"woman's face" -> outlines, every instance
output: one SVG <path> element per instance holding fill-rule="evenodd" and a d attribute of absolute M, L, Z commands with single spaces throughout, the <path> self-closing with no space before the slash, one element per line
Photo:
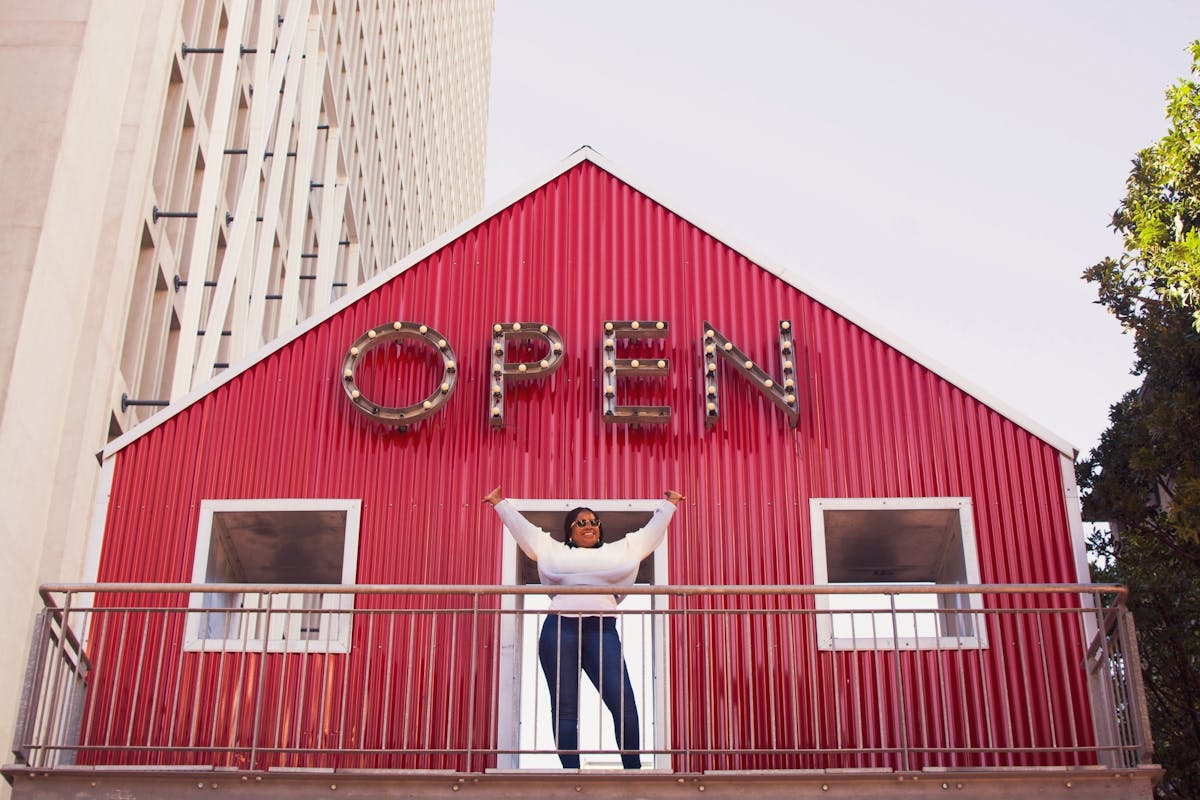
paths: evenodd
<path fill-rule="evenodd" d="M 571 539 L 578 548 L 594 548 L 600 544 L 600 533 L 599 520 L 593 512 L 585 510 L 579 514 L 572 524 L 570 533 Z"/>

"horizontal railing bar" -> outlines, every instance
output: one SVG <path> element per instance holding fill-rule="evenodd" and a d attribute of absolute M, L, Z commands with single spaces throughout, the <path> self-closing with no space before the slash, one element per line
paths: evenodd
<path fill-rule="evenodd" d="M 1136 745 L 1065 746 L 973 747 L 952 746 L 938 747 L 914 746 L 907 747 L 805 748 L 740 748 L 734 747 L 712 748 L 693 747 L 683 748 L 663 748 L 643 747 L 635 752 L 651 755 L 683 755 L 688 753 L 699 755 L 771 755 L 780 753 L 790 755 L 892 755 L 904 752 L 927 754 L 1004 754 L 1027 755 L 1068 753 L 1127 752 L 1136 750 Z M 470 747 L 426 748 L 405 746 L 403 750 L 407 754 L 460 755 L 471 753 L 479 755 L 556 755 L 561 752 L 587 754 L 595 751 L 588 748 L 576 750 Z M 255 751 L 266 754 L 311 755 L 336 754 L 367 755 L 393 755 L 397 751 L 392 748 L 358 748 L 352 747 L 328 748 L 276 747 L 257 746 Z M 48 752 L 163 752 L 163 747 L 148 745 L 33 745 L 27 749 Z M 237 747 L 215 746 L 170 746 L 172 752 L 232 755 L 249 753 L 252 748 L 248 746 Z M 616 754 L 624 751 L 614 748 L 605 748 L 604 752 Z"/>
<path fill-rule="evenodd" d="M 801 749 L 737 748 L 639 749 L 639 754 L 656 756 L 798 756 L 853 757 L 898 755 L 903 748 L 805 748 Z M 1095 747 L 1029 748 L 907 748 L 907 752 L 914 754 L 950 756 L 995 755 L 1030 756 L 1065 754 L 1123 753 L 1136 748 Z M 561 753 L 585 755 L 596 751 L 588 749 L 572 750 L 470 748 L 451 748 L 445 749 L 404 747 L 404 753 L 412 755 L 455 756 L 473 755 L 482 757 L 511 755 L 556 756 Z M 333 749 L 257 747 L 256 752 L 266 755 L 311 756 L 333 755 L 356 756 L 387 756 L 395 754 L 396 750 L 353 748 Z M 90 751 L 141 753 L 161 752 L 161 748 L 156 749 L 142 746 L 120 747 L 63 747 L 29 748 L 48 753 Z M 172 751 L 224 755 L 248 754 L 251 749 L 176 747 Z M 206 768 L 199 765 L 172 765 L 142 768 L 174 771 L 192 768 Z M 605 754 L 618 755 L 623 751 L 605 748 Z"/>
<path fill-rule="evenodd" d="M 283 615 L 296 614 L 373 616 L 429 616 L 473 614 L 496 616 L 524 616 L 534 612 L 523 609 L 476 607 L 468 606 L 435 609 L 425 608 L 322 608 L 300 609 L 283 606 L 271 608 L 261 607 L 230 608 L 216 607 L 113 605 L 99 606 L 73 605 L 72 612 L 105 615 L 130 612 L 151 613 L 246 615 Z M 653 609 L 654 615 L 679 616 L 701 612 L 743 616 L 774 616 L 778 615 L 831 616 L 890 614 L 903 618 L 922 615 L 944 617 L 1025 615 L 1032 613 L 1051 615 L 1091 615 L 1094 610 L 1080 607 L 1052 607 L 1016 606 L 1003 608 L 955 609 L 926 608 L 916 609 L 893 609 L 884 606 L 874 607 L 863 606 L 850 609 L 794 608 L 722 608 L 718 609 L 684 608 Z M 649 613 L 644 610 L 618 608 L 604 611 L 605 616 L 644 617 Z M 940 634 L 941 638 L 954 639 L 955 634 Z M 881 635 L 875 638 L 888 639 L 892 637 Z"/>
<path fill-rule="evenodd" d="M 550 589 L 540 584 L 510 585 L 412 584 L 285 584 L 218 583 L 49 583 L 41 585 L 39 590 L 44 600 L 48 594 L 107 593 L 119 592 L 130 593 L 244 593 L 311 594 L 319 588 L 320 594 L 391 595 L 524 595 L 552 593 L 558 595 L 613 594 L 613 587 L 589 586 L 557 586 Z M 1123 599 L 1128 591 L 1124 586 L 1111 584 L 949 584 L 927 585 L 869 583 L 864 584 L 808 585 L 676 585 L 658 586 L 638 585 L 619 588 L 622 595 L 680 595 L 684 596 L 773 595 L 807 595 L 918 594 L 952 595 L 971 594 L 1106 594 Z"/>

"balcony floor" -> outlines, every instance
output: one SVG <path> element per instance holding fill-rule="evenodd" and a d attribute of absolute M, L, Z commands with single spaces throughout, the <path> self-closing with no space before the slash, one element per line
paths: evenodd
<path fill-rule="evenodd" d="M 801 797 L 878 798 L 929 797 L 931 793 L 966 800 L 1037 796 L 1039 800 L 1092 798 L 1148 800 L 1163 771 L 1155 766 L 1114 770 L 1106 768 L 1027 768 L 908 772 L 849 770 L 716 772 L 688 774 L 649 770 L 632 774 L 617 770 L 577 772 L 520 770 L 479 773 L 284 769 L 259 772 L 194 769 L 149 769 L 74 767 L 40 771 L 9 765 L 2 772 L 12 785 L 12 798 L 50 800 L 193 798 L 212 792 L 240 798 L 275 800 L 315 797 L 383 798 L 474 797 L 550 800 L 554 798 L 695 798 L 701 792 L 706 800 L 717 798 L 768 800 Z"/>

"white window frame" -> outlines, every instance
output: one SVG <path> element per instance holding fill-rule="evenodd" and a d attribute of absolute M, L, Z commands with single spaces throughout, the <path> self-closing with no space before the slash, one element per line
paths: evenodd
<path fill-rule="evenodd" d="M 913 498 L 810 498 L 810 511 L 814 582 L 816 586 L 846 585 L 829 581 L 825 528 L 825 512 L 843 510 L 865 511 L 876 510 L 957 510 L 961 537 L 966 578 L 964 586 L 980 584 L 979 561 L 973 519 L 973 505 L 970 497 L 918 497 Z M 970 635 L 892 636 L 889 630 L 885 636 L 864 637 L 835 635 L 833 614 L 853 612 L 831 608 L 830 594 L 816 594 L 818 650 L 824 651 L 857 650 L 955 650 L 987 649 L 988 641 L 982 594 L 963 592 L 968 608 L 981 612 L 968 615 L 972 628 Z M 937 614 L 938 610 L 918 611 L 900 608 L 900 613 Z"/>
<path fill-rule="evenodd" d="M 267 622 L 267 636 L 244 634 L 236 638 L 213 638 L 201 635 L 207 619 L 221 610 L 206 606 L 204 592 L 193 592 L 189 600 L 189 611 L 184 644 L 186 651 L 225 652 L 280 652 L 349 653 L 353 614 L 333 614 L 332 611 L 351 611 L 354 606 L 354 595 L 350 593 L 315 593 L 276 594 L 267 598 L 252 592 L 243 593 L 243 607 L 259 607 L 265 610 L 270 602 L 272 611 Z M 267 498 L 269 499 L 202 500 L 201 504 L 191 582 L 198 584 L 208 583 L 207 574 L 213 530 L 214 514 L 240 512 L 345 511 L 346 519 L 342 557 L 341 586 L 356 584 L 361 506 L 361 500 L 333 499 Z M 318 639 L 305 639 L 300 636 L 300 626 L 304 617 L 302 609 L 305 598 L 320 594 L 321 619 L 331 627 Z M 279 612 L 281 601 L 291 610 Z M 252 612 L 242 612 L 247 618 Z"/>
<path fill-rule="evenodd" d="M 517 612 L 524 607 L 522 595 L 503 595 L 501 599 L 499 686 L 500 705 L 497 716 L 497 748 L 502 751 L 519 749 L 522 702 L 522 627 L 525 616 Z M 669 746 L 669 674 L 667 669 L 668 635 L 664 612 L 669 608 L 669 597 L 654 594 L 651 598 L 651 655 L 653 675 L 654 741 L 654 769 L 670 770 L 671 756 L 664 752 Z M 660 500 L 528 499 L 508 498 L 508 502 L 519 512 L 567 512 L 578 507 L 586 507 L 601 515 L 607 512 L 632 512 L 651 513 L 659 507 Z M 503 530 L 502 565 L 502 584 L 518 585 L 518 545 L 506 526 Z M 653 554 L 654 586 L 669 585 L 667 543 L 665 538 Z M 500 752 L 497 757 L 497 770 L 518 769 L 519 754 Z M 531 669 L 541 670 L 535 656 Z"/>

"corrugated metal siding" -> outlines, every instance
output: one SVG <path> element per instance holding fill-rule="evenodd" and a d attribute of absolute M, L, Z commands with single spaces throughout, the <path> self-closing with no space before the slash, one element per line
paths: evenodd
<path fill-rule="evenodd" d="M 123 450 L 118 456 L 100 572 L 104 581 L 190 581 L 200 501 L 207 498 L 335 497 L 363 499 L 357 580 L 364 583 L 499 583 L 501 526 L 479 497 L 498 482 L 511 497 L 657 497 L 667 486 L 683 490 L 689 500 L 669 530 L 671 581 L 683 584 L 800 584 L 812 582 L 808 500 L 813 497 L 971 496 L 984 583 L 1072 582 L 1075 578 L 1057 451 L 934 374 L 590 163 L 586 161 L 508 208 L 240 375 Z M 368 328 L 397 319 L 426 322 L 448 336 L 462 367 L 459 388 L 444 410 L 406 434 L 387 430 L 354 414 L 340 387 L 340 363 L 350 343 Z M 810 709 L 787 726 L 765 719 L 766 697 L 804 681 L 834 697 L 836 670 L 892 670 L 873 654 L 811 653 L 814 632 L 799 624 L 786 635 L 802 648 L 799 673 L 759 677 L 746 655 L 690 649 L 690 681 L 674 681 L 676 739 L 697 716 L 682 707 L 710 703 L 705 684 L 740 687 L 733 717 L 720 725 L 731 747 L 750 737 L 835 741 L 840 722 Z M 700 343 L 704 318 L 777 373 L 776 321 L 790 318 L 795 326 L 801 413 L 797 428 L 723 364 L 721 422 L 705 431 Z M 606 426 L 601 419 L 600 351 L 602 322 L 607 319 L 666 319 L 672 328 L 668 340 L 623 344 L 624 351 L 670 358 L 670 377 L 622 384 L 622 402 L 669 404 L 675 417 L 668 427 Z M 508 388 L 506 428 L 488 426 L 488 352 L 492 322 L 543 320 L 563 333 L 564 365 L 551 379 Z M 895 732 L 899 703 L 882 674 L 879 696 L 841 699 L 840 708 L 879 722 L 868 733 L 884 744 Z M 357 690 L 379 689 L 402 673 L 351 659 Z M 982 666 L 964 685 L 963 703 L 997 702 L 1005 687 L 981 685 Z M 966 708 L 929 726 L 959 726 L 978 742 L 988 734 Z M 477 688 L 476 720 L 492 720 L 495 681 L 484 673 Z M 396 385 L 403 369 L 381 365 L 367 379 L 375 393 Z M 780 643 L 784 625 L 756 621 L 755 641 Z M 1035 730 L 1050 725 L 1051 709 L 1037 703 L 1023 710 Z M 1083 686 L 1060 686 L 1078 714 L 1087 708 Z M 1078 662 L 1077 633 L 1061 635 L 1063 658 Z M 400 631 L 423 652 L 433 631 Z M 452 688 L 435 686 L 428 702 L 445 709 Z M 938 652 L 904 655 L 933 664 Z M 704 626 L 694 622 L 687 635 L 702 640 Z M 996 647 L 981 654 L 981 663 L 999 657 Z M 430 382 L 427 364 L 413 370 Z M 356 649 L 368 633 L 355 629 Z"/>

